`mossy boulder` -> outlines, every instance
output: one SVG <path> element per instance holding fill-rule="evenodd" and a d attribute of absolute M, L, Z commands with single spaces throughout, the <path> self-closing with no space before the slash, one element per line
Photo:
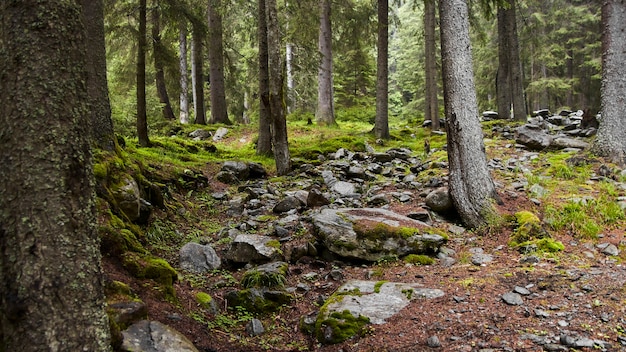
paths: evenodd
<path fill-rule="evenodd" d="M 175 292 L 173 284 L 177 279 L 178 273 L 170 265 L 167 261 L 163 259 L 131 252 L 127 252 L 122 257 L 122 264 L 127 270 L 137 278 L 150 279 L 160 284 L 165 293 L 168 298 L 175 298 Z"/>
<path fill-rule="evenodd" d="M 557 252 L 564 249 L 564 245 L 559 241 L 552 239 L 549 233 L 543 227 L 540 219 L 534 214 L 528 211 L 520 211 L 515 214 L 516 227 L 509 242 L 510 246 L 519 248 L 520 250 L 527 251 Z"/>
<path fill-rule="evenodd" d="M 412 254 L 434 255 L 447 240 L 447 234 L 422 222 L 384 209 L 375 208 L 347 209 L 324 209 L 312 217 L 316 236 L 330 252 L 345 258 L 370 261 L 377 261 L 391 256 L 400 257 Z"/>
<path fill-rule="evenodd" d="M 212 296 L 207 293 L 203 292 L 197 292 L 195 295 L 195 299 L 198 304 L 204 309 L 209 311 L 210 313 L 215 314 L 217 313 L 217 305 L 215 301 L 212 297 Z"/>
<path fill-rule="evenodd" d="M 249 288 L 251 289 L 237 290 L 228 292 L 225 297 L 229 306 L 233 307 L 240 306 L 246 309 L 247 311 L 260 314 L 265 314 L 277 311 L 281 306 L 289 304 L 293 299 L 293 295 L 281 290 L 273 290 L 266 288 Z"/>
<path fill-rule="evenodd" d="M 285 262 L 279 261 L 281 262 L 273 262 L 256 267 L 245 272 L 241 280 L 241 285 L 245 288 L 261 287 L 274 288 L 282 288 L 285 282 L 288 268 L 288 264 Z"/>

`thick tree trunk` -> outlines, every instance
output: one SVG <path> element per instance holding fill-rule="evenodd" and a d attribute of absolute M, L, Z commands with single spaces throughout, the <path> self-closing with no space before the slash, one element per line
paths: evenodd
<path fill-rule="evenodd" d="M 170 120 L 176 120 L 175 116 L 171 106 L 170 100 L 167 91 L 165 79 L 163 58 L 165 49 L 161 43 L 160 24 L 160 8 L 156 5 L 152 10 L 152 29 L 153 51 L 155 72 L 155 82 L 160 102 L 162 106 L 162 112 L 165 119 Z"/>
<path fill-rule="evenodd" d="M 511 90 L 510 51 L 511 53 L 509 40 L 510 24 L 507 18 L 507 11 L 509 11 L 500 5 L 497 9 L 498 43 L 498 70 L 496 76 L 496 85 L 497 107 L 499 117 L 507 120 L 511 118 L 511 114 L 512 94 Z"/>
<path fill-rule="evenodd" d="M 85 26 L 87 51 L 91 55 L 87 55 L 87 70 L 88 74 L 86 83 L 89 96 L 91 123 L 91 132 L 94 145 L 98 148 L 112 152 L 115 148 L 115 139 L 108 91 L 106 69 L 106 55 L 105 48 L 103 0 L 81 0 L 83 15 L 83 22 Z"/>
<path fill-rule="evenodd" d="M 594 152 L 609 159 L 609 160 L 622 166 L 626 165 L 626 64 L 626 38 L 623 34 L 626 30 L 626 2 L 622 0 L 605 0 L 602 9 L 603 36 L 602 40 L 603 48 L 602 86 L 601 97 L 602 106 L 600 123 L 597 135 L 593 148 Z"/>
<path fill-rule="evenodd" d="M 265 0 L 258 0 L 258 18 L 259 64 L 259 131 L 257 145 L 257 154 L 262 155 L 272 154 L 271 119 L 269 113 L 269 80 L 268 57 L 268 36 Z"/>
<path fill-rule="evenodd" d="M 105 311 L 103 278 L 96 225 L 90 132 L 89 96 L 85 82 L 87 78 L 85 29 L 82 24 L 80 1 L 59 0 L 39 1 L 8 1 L 2 4 L 0 51 L 0 125 L 0 274 L 0 351 L 107 351 L 111 348 L 108 320 Z"/>
<path fill-rule="evenodd" d="M 224 65 L 223 58 L 223 37 L 221 7 L 221 0 L 210 0 L 208 8 L 209 42 L 210 92 L 210 102 L 211 116 L 209 123 L 213 124 L 220 123 L 230 125 L 231 121 L 229 120 L 225 93 Z"/>
<path fill-rule="evenodd" d="M 318 48 L 320 53 L 321 59 L 318 71 L 318 97 L 316 115 L 316 121 L 318 125 L 335 125 L 333 87 L 332 49 L 331 12 L 331 4 L 330 0 L 319 0 L 320 12 L 320 22 Z"/>
<path fill-rule="evenodd" d="M 146 59 L 145 61 L 147 43 L 146 36 L 146 17 L 147 13 L 146 6 L 146 0 L 139 0 L 139 20 L 138 41 L 136 83 L 137 117 L 136 123 L 139 146 L 146 147 L 150 146 L 150 142 L 148 134 L 146 103 Z"/>
<path fill-rule="evenodd" d="M 388 0 L 378 0 L 378 32 L 377 47 L 378 51 L 377 58 L 376 113 L 374 131 L 376 138 L 386 139 L 390 138 L 388 122 Z"/>
<path fill-rule="evenodd" d="M 520 57 L 520 49 L 517 28 L 517 20 L 515 4 L 515 0 L 509 0 L 510 6 L 508 19 L 510 28 L 509 37 L 509 46 L 510 52 L 509 56 L 510 66 L 511 93 L 513 108 L 513 119 L 517 121 L 527 121 L 527 107 L 524 89 L 522 63 Z"/>
<path fill-rule="evenodd" d="M 269 95 L 269 107 L 272 124 L 272 136 L 274 156 L 278 175 L 286 175 L 291 169 L 291 163 L 288 142 L 284 100 L 283 77 L 283 66 L 281 58 L 281 40 L 277 9 L 276 4 L 276 0 L 266 0 L 266 10 L 268 42 Z"/>
<path fill-rule="evenodd" d="M 199 25 L 193 23 L 192 34 L 191 52 L 192 60 L 192 83 L 193 99 L 195 118 L 195 124 L 206 124 L 206 115 L 204 101 L 204 88 L 203 71 L 202 48 L 202 44 L 203 38 L 202 31 Z"/>
<path fill-rule="evenodd" d="M 179 47 L 179 58 L 180 80 L 180 86 L 181 90 L 180 95 L 180 114 L 179 119 L 180 123 L 185 124 L 189 123 L 189 114 L 188 91 L 188 84 L 187 43 L 187 22 L 182 21 L 180 26 Z"/>
<path fill-rule="evenodd" d="M 436 28 L 436 0 L 425 0 L 424 21 L 425 55 L 425 78 L 426 82 L 425 91 L 425 120 L 429 120 L 432 122 L 431 127 L 432 130 L 439 130 L 440 126 L 438 100 L 437 74 L 436 59 L 436 40 L 435 36 Z"/>
<path fill-rule="evenodd" d="M 478 109 L 475 91 L 469 35 L 469 24 L 466 0 L 440 0 L 440 15 L 442 60 L 449 168 L 449 187 L 452 200 L 465 225 L 473 228 L 485 225 L 494 214 L 493 201 L 499 199 L 492 179 L 488 170 L 482 131 L 478 117 Z"/>

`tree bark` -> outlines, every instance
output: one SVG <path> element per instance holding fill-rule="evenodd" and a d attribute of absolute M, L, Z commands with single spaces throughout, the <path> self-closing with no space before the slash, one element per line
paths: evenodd
<path fill-rule="evenodd" d="M 318 73 L 318 98 L 316 114 L 316 121 L 318 125 L 336 125 L 334 113 L 333 79 L 332 56 L 332 42 L 331 19 L 331 4 L 330 0 L 319 0 L 320 14 L 320 22 L 318 47 L 321 58 Z"/>
<path fill-rule="evenodd" d="M 91 54 L 86 56 L 87 62 L 86 66 L 88 75 L 86 80 L 90 106 L 92 141 L 96 147 L 104 150 L 111 151 L 115 150 L 115 138 L 113 124 L 111 116 L 111 109 L 108 92 L 106 69 L 106 57 L 105 46 L 104 25 L 103 0 L 81 0 L 81 4 L 83 13 L 83 22 L 85 26 L 87 51 Z"/>
<path fill-rule="evenodd" d="M 388 122 L 388 0 L 378 0 L 378 32 L 377 47 L 378 51 L 377 58 L 377 73 L 376 96 L 376 114 L 374 130 L 376 138 L 386 139 L 390 138 Z"/>
<path fill-rule="evenodd" d="M 602 39 L 603 50 L 602 65 L 602 79 L 601 98 L 602 108 L 598 132 L 593 148 L 594 152 L 623 167 L 626 163 L 626 64 L 626 38 L 623 34 L 626 30 L 626 2 L 622 0 L 605 0 L 602 9 L 603 34 Z"/>
<path fill-rule="evenodd" d="M 160 24 L 160 9 L 157 2 L 155 1 L 156 6 L 152 10 L 152 30 L 153 52 L 155 72 L 155 82 L 159 99 L 162 106 L 162 111 L 163 115 L 166 120 L 176 120 L 167 91 L 165 79 L 163 58 L 165 49 L 161 43 Z"/>
<path fill-rule="evenodd" d="M 223 53 L 223 37 L 221 7 L 221 0 L 210 0 L 208 8 L 209 39 L 210 47 L 209 53 L 210 83 L 210 101 L 211 117 L 209 121 L 210 124 L 221 123 L 231 125 L 228 115 L 225 91 L 224 66 Z"/>
<path fill-rule="evenodd" d="M 497 107 L 499 117 L 507 120 L 511 118 L 512 93 L 511 91 L 510 52 L 511 52 L 509 39 L 510 25 L 506 8 L 499 6 L 497 10 L 498 42 L 498 68 L 496 76 L 496 85 Z"/>
<path fill-rule="evenodd" d="M 509 59 L 511 67 L 510 68 L 511 93 L 513 108 L 513 119 L 517 121 L 527 121 L 527 108 L 526 99 L 524 91 L 523 74 L 522 63 L 520 57 L 520 50 L 517 26 L 517 21 L 515 0 L 509 0 L 510 8 L 508 11 L 509 16 L 507 18 L 509 22 L 510 31 L 509 34 L 509 48 L 510 50 Z"/>
<path fill-rule="evenodd" d="M 277 9 L 276 4 L 276 0 L 266 0 L 266 10 L 268 42 L 268 60 L 269 82 L 269 107 L 272 124 L 272 137 L 274 156 L 278 175 L 286 175 L 291 169 L 291 165 L 287 134 L 286 118 L 285 114 L 283 80 L 283 64 L 281 58 L 281 40 Z"/>
<path fill-rule="evenodd" d="M 189 123 L 189 114 L 188 91 L 188 72 L 187 55 L 187 22 L 182 21 L 180 26 L 179 47 L 179 59 L 180 81 L 180 86 L 181 90 L 180 95 L 180 114 L 179 119 L 180 123 L 185 124 Z"/>
<path fill-rule="evenodd" d="M 259 66 L 259 131 L 257 145 L 257 155 L 268 155 L 272 153 L 271 119 L 269 113 L 269 80 L 268 57 L 268 36 L 265 0 L 258 0 L 258 18 Z"/>
<path fill-rule="evenodd" d="M 206 115 L 204 103 L 204 87 L 203 72 L 202 49 L 202 43 L 203 39 L 202 30 L 199 25 L 194 23 L 192 29 L 192 42 L 191 46 L 192 64 L 192 84 L 193 98 L 195 117 L 195 123 L 206 125 Z"/>
<path fill-rule="evenodd" d="M 432 122 L 431 127 L 432 130 L 440 130 L 440 125 L 438 99 L 436 56 L 436 40 L 435 36 L 436 24 L 436 0 L 425 0 L 424 21 L 425 55 L 425 79 L 426 83 L 425 90 L 425 120 L 429 120 Z"/>
<path fill-rule="evenodd" d="M 146 147 L 150 146 L 150 141 L 148 135 L 146 104 L 146 73 L 145 71 L 146 67 L 145 56 L 147 43 L 146 38 L 146 0 L 139 0 L 139 19 L 138 42 L 137 56 L 136 89 L 137 111 L 137 118 L 136 123 L 139 145 L 142 147 Z"/>
<path fill-rule="evenodd" d="M 109 321 L 105 313 L 103 276 L 100 264 L 99 242 L 96 229 L 94 189 L 90 135 L 89 95 L 85 83 L 87 79 L 85 29 L 81 22 L 81 1 L 60 0 L 40 1 L 30 0 L 3 2 L 0 29 L 0 125 L 0 239 L 0 351 L 110 351 Z"/>
<path fill-rule="evenodd" d="M 495 213 L 492 201 L 499 201 L 493 181 L 488 170 L 482 131 L 478 117 L 478 109 L 475 90 L 469 34 L 469 25 L 467 4 L 465 0 L 440 0 L 441 53 L 442 60 L 449 169 L 449 191 L 454 204 L 464 223 L 469 227 L 474 228 L 487 224 Z"/>

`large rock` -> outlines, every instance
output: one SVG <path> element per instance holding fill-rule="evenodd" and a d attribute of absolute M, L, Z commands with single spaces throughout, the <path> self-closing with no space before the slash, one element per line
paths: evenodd
<path fill-rule="evenodd" d="M 221 171 L 229 172 L 233 174 L 238 179 L 243 181 L 248 179 L 250 174 L 250 169 L 247 163 L 239 161 L 226 161 L 223 165 Z"/>
<path fill-rule="evenodd" d="M 447 187 L 441 187 L 434 190 L 428 194 L 425 200 L 425 204 L 432 210 L 438 213 L 444 214 L 450 212 L 454 210 L 454 206 Z"/>
<path fill-rule="evenodd" d="M 143 320 L 132 325 L 126 330 L 122 332 L 123 337 L 123 341 L 121 349 L 124 351 L 141 352 L 198 352 L 195 346 L 184 335 L 170 327 L 157 321 L 151 321 Z"/>
<path fill-rule="evenodd" d="M 221 259 L 210 245 L 203 245 L 193 242 L 189 242 L 182 247 L 179 253 L 180 259 L 180 265 L 182 269 L 195 273 L 203 273 L 212 270 L 221 268 Z"/>
<path fill-rule="evenodd" d="M 552 148 L 561 149 L 571 148 L 582 149 L 586 149 L 591 145 L 586 142 L 579 139 L 566 137 L 557 137 L 552 140 L 551 146 Z"/>
<path fill-rule="evenodd" d="M 527 124 L 522 126 L 521 126 L 516 129 L 516 142 L 523 145 L 532 150 L 542 150 L 550 146 L 552 142 L 553 137 L 547 134 L 540 126 L 532 124 Z"/>
<path fill-rule="evenodd" d="M 397 283 L 381 281 L 377 282 L 373 281 L 351 280 L 340 287 L 326 302 L 318 314 L 315 325 L 315 333 L 320 342 L 329 344 L 341 342 L 359 333 L 366 324 L 384 324 L 386 320 L 395 315 L 413 300 L 418 299 L 431 299 L 444 296 L 444 292 L 438 289 L 429 289 L 415 283 Z"/>
<path fill-rule="evenodd" d="M 141 203 L 141 198 L 139 188 L 137 183 L 131 176 L 126 176 L 122 179 L 121 186 L 113 191 L 113 195 L 121 211 L 127 216 L 130 221 L 134 221 L 138 219 L 140 215 Z"/>
<path fill-rule="evenodd" d="M 346 208 L 342 209 L 325 209 L 313 216 L 313 223 L 317 237 L 329 251 L 343 257 L 369 261 L 376 261 L 390 255 L 403 256 L 409 254 L 433 254 L 437 252 L 440 246 L 446 242 L 445 234 L 421 222 L 384 209 L 372 208 L 365 208 L 359 209 Z"/>
<path fill-rule="evenodd" d="M 226 258 L 231 261 L 239 263 L 264 262 L 281 259 L 280 243 L 276 240 L 266 236 L 250 234 L 239 234 L 233 241 L 230 248 L 226 254 Z"/>

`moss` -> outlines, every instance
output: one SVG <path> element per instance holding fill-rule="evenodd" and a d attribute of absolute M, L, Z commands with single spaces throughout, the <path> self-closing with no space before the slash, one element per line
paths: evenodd
<path fill-rule="evenodd" d="M 241 307 L 250 312 L 253 312 L 259 314 L 265 314 L 277 311 L 281 306 L 288 304 L 292 301 L 293 296 L 283 291 L 276 291 L 264 289 L 251 288 L 238 291 L 232 291 L 226 294 L 226 299 L 230 307 Z"/>
<path fill-rule="evenodd" d="M 513 233 L 509 243 L 510 246 L 517 246 L 521 243 L 527 242 L 535 239 L 548 238 L 550 237 L 546 230 L 542 227 L 540 219 L 534 214 L 528 211 L 521 211 L 515 214 L 516 221 L 518 226 Z"/>
<path fill-rule="evenodd" d="M 537 250 L 541 252 L 547 252 L 551 253 L 561 251 L 565 248 L 562 242 L 554 240 L 550 238 L 543 238 L 538 240 L 528 241 L 516 245 L 521 248 L 526 248 L 532 246 L 536 246 Z"/>
<path fill-rule="evenodd" d="M 241 280 L 241 285 L 246 288 L 259 287 L 266 287 L 270 288 L 275 287 L 283 287 L 286 280 L 285 275 L 279 272 L 264 272 L 252 269 L 246 272 L 243 276 Z"/>
<path fill-rule="evenodd" d="M 380 290 L 383 285 L 389 281 L 382 280 L 377 282 L 376 282 L 374 286 L 374 292 L 376 293 L 380 293 Z"/>
<path fill-rule="evenodd" d="M 430 265 L 434 264 L 434 259 L 430 257 L 425 255 L 410 254 L 406 256 L 403 259 L 406 263 L 424 265 Z"/>
<path fill-rule="evenodd" d="M 414 290 L 412 289 L 404 289 L 400 292 L 402 293 L 406 296 L 408 300 L 411 300 L 412 296 L 414 292 Z"/>
<path fill-rule="evenodd" d="M 199 305 L 206 309 L 212 309 L 212 305 L 214 304 L 212 296 L 204 292 L 199 292 L 195 294 L 196 303 L 197 301 Z"/>
<path fill-rule="evenodd" d="M 166 295 L 166 298 L 175 298 L 175 292 L 173 284 L 176 280 L 178 275 L 176 271 L 172 268 L 168 262 L 163 259 L 152 257 L 148 255 L 141 255 L 131 252 L 127 252 L 122 257 L 122 264 L 127 270 L 137 278 L 146 279 L 150 279 L 160 284 Z"/>
<path fill-rule="evenodd" d="M 126 229 L 118 229 L 106 226 L 102 226 L 97 230 L 101 239 L 101 252 L 109 255 L 118 256 L 128 251 L 140 253 L 146 253 L 145 249 L 130 230 Z"/>
<path fill-rule="evenodd" d="M 328 344 L 333 344 L 342 342 L 354 336 L 363 332 L 363 328 L 370 322 L 370 318 L 360 315 L 357 317 L 353 316 L 347 309 L 342 312 L 332 312 L 329 317 L 317 321 L 315 331 L 319 341 Z"/>
<path fill-rule="evenodd" d="M 279 250 L 281 249 L 281 245 L 279 241 L 277 240 L 271 240 L 265 243 L 266 246 L 274 248 Z"/>

